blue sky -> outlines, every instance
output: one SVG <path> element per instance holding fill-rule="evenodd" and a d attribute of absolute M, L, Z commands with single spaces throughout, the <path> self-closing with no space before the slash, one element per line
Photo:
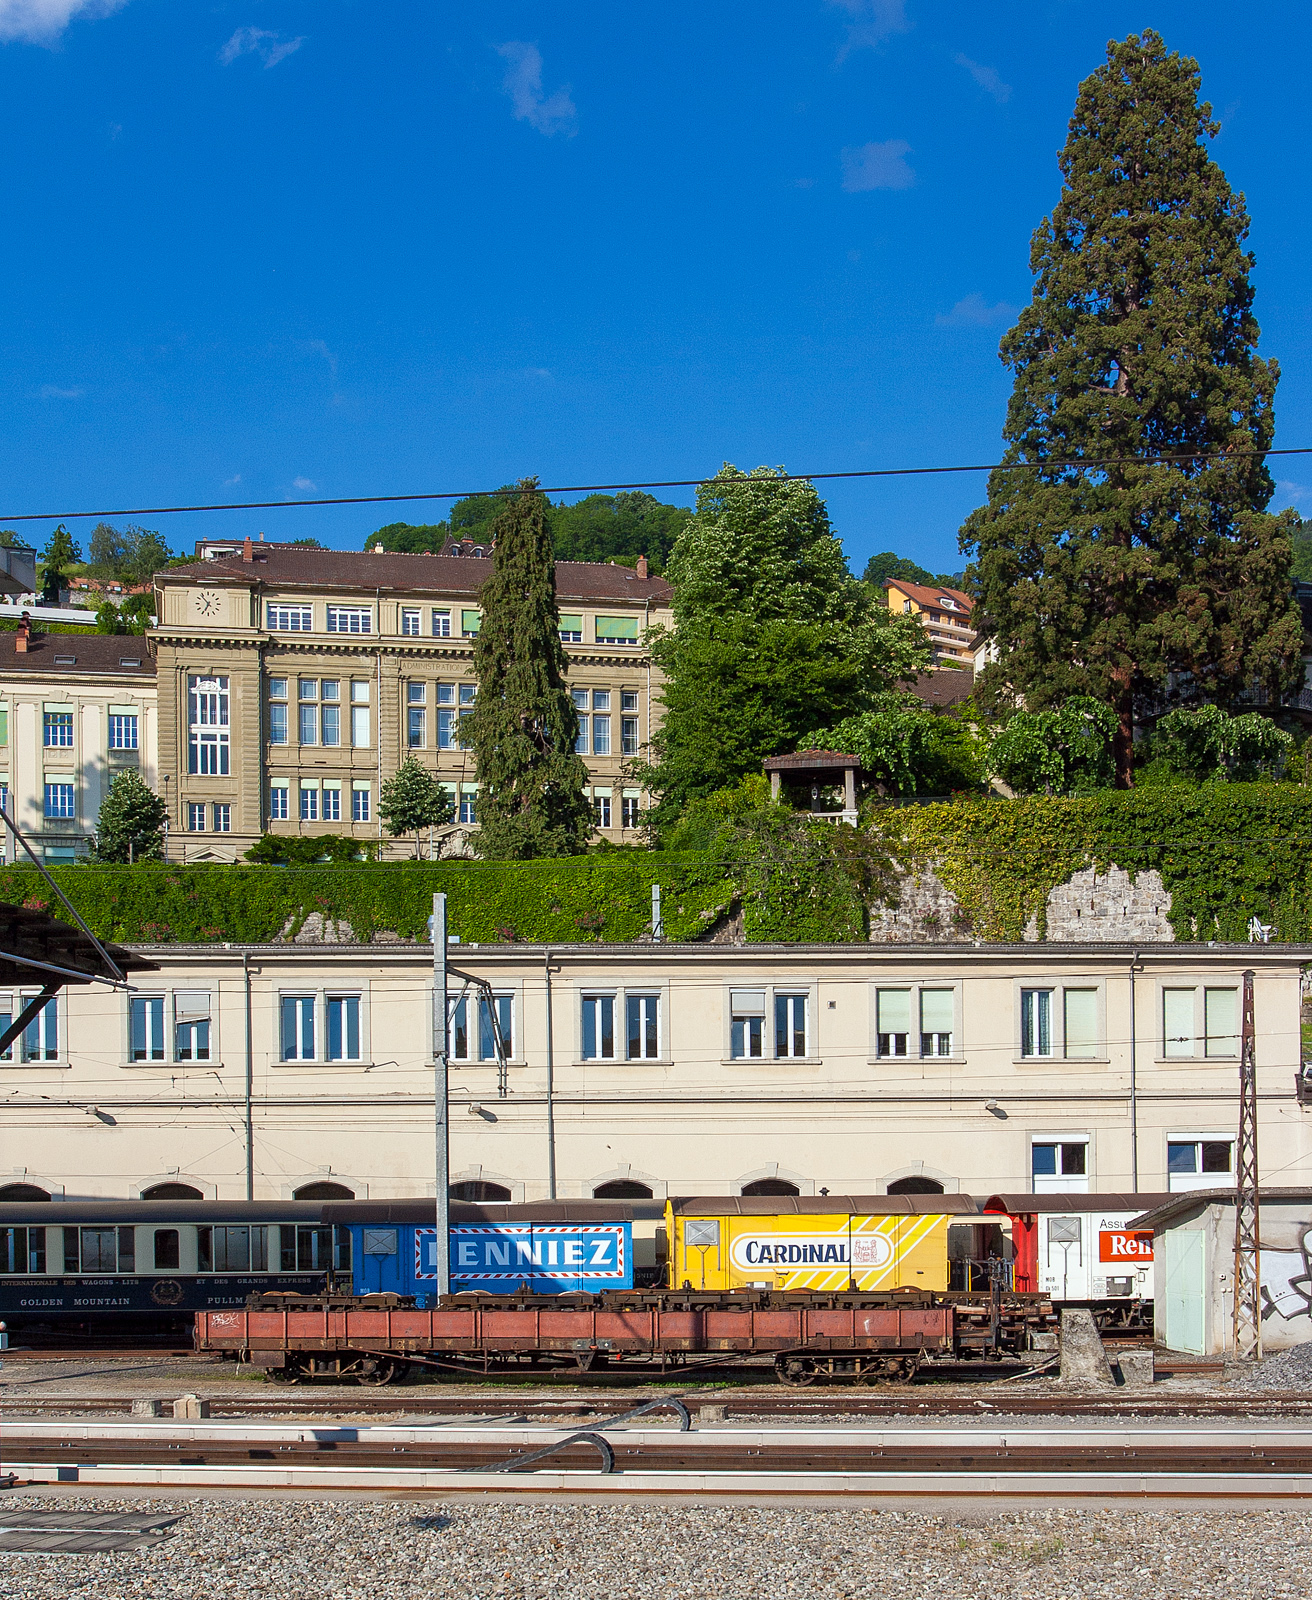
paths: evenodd
<path fill-rule="evenodd" d="M 1059 192 L 1056 159 L 1079 80 L 1102 61 L 1106 40 L 1151 25 L 1201 62 L 1205 90 L 1225 126 L 1213 153 L 1250 202 L 1263 352 L 1281 361 L 1277 444 L 1312 444 L 1312 339 L 1306 90 L 1312 7 L 1276 0 L 1243 11 L 1217 3 L 957 3 L 953 0 L 667 0 L 660 6 L 311 0 L 0 0 L 0 519 L 17 512 L 488 487 L 533 471 L 548 485 L 696 476 L 727 460 L 813 471 L 995 460 L 1008 386 L 996 340 L 1029 292 L 1028 238 Z M 885 547 L 954 571 L 957 526 L 984 491 L 981 478 L 849 484 L 826 491 L 853 566 Z M 391 519 L 439 520 L 440 506 L 271 511 L 150 519 L 177 548 L 216 528 L 359 547 L 367 531 Z M 1280 500 L 1312 513 L 1312 467 L 1284 464 Z M 52 524 L 18 524 L 43 542 Z"/>

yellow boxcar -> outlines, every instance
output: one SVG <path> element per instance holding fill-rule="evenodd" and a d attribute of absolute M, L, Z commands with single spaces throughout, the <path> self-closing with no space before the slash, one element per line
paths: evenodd
<path fill-rule="evenodd" d="M 974 1198 L 962 1195 L 831 1196 L 805 1197 L 755 1196 L 671 1199 L 666 1206 L 670 1288 L 718 1289 L 769 1288 L 788 1290 L 872 1292 L 912 1287 L 938 1291 L 949 1288 L 948 1226 L 980 1217 Z"/>

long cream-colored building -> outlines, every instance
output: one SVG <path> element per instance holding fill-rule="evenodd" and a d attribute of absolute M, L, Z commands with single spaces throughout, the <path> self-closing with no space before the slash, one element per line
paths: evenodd
<path fill-rule="evenodd" d="M 1312 1182 L 1312 1106 L 1299 1103 L 1300 975 L 1309 947 L 1161 945 L 1136 951 L 1112 945 L 758 947 L 588 944 L 560 948 L 452 945 L 452 965 L 490 984 L 509 1054 L 501 1074 L 483 1001 L 451 977 L 451 1179 L 462 1195 L 522 1199 L 627 1194 L 1153 1191 L 1226 1185 L 1233 1174 L 1243 970 L 1253 968 L 1263 1181 Z M 415 945 L 164 946 L 145 951 L 159 966 L 132 991 L 66 989 L 3 1063 L 6 1184 L 62 1196 L 137 1197 L 164 1183 L 221 1199 L 268 1197 L 331 1193 L 368 1197 L 433 1193 L 432 951 Z M 0 1000 L 12 1016 L 20 994 Z"/>
<path fill-rule="evenodd" d="M 378 812 L 382 786 L 407 756 L 416 757 L 448 791 L 455 808 L 454 833 L 477 825 L 477 783 L 472 753 L 460 733 L 477 694 L 472 651 L 481 622 L 476 596 L 493 565 L 489 554 L 409 554 L 331 551 L 247 541 L 235 551 L 156 574 L 158 625 L 149 635 L 158 670 L 160 770 L 169 796 L 171 859 L 235 860 L 263 834 L 346 835 L 399 854 L 414 853 L 414 842 L 392 845 Z M 581 723 L 578 749 L 589 769 L 588 793 L 599 837 L 636 843 L 646 796 L 625 778 L 626 765 L 651 739 L 659 685 L 643 638 L 650 626 L 671 621 L 669 585 L 639 561 L 637 569 L 602 563 L 556 563 L 557 596 L 570 685 Z"/>

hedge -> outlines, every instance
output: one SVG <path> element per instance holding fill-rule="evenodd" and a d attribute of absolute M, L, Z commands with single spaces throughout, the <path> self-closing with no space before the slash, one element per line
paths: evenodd
<path fill-rule="evenodd" d="M 1032 917 L 1043 937 L 1046 896 L 1081 868 L 1118 866 L 1133 876 L 1155 868 L 1172 898 L 1171 919 L 1177 939 L 1243 941 L 1254 913 L 1284 942 L 1312 942 L 1312 788 L 1280 784 L 1210 784 L 1061 798 L 981 799 L 874 809 L 859 832 L 815 825 L 798 836 L 764 834 L 737 853 L 609 851 L 563 860 L 517 863 L 467 861 L 303 866 L 203 865 L 72 866 L 53 869 L 53 876 L 99 936 L 126 942 L 263 942 L 294 937 L 311 914 L 349 926 L 338 934 L 366 941 L 381 931 L 422 941 L 434 891 L 447 892 L 449 928 L 465 942 L 629 942 L 649 931 L 651 885 L 660 883 L 665 937 L 673 941 L 701 938 L 729 913 L 741 912 L 746 941 L 846 943 L 867 937 L 865 897 L 896 896 L 896 884 L 879 871 L 887 857 L 909 872 L 932 867 L 961 904 L 963 916 L 953 937 L 1020 941 Z M 0 868 L 0 899 L 62 910 L 35 868 Z"/>
<path fill-rule="evenodd" d="M 294 937 L 311 914 L 350 926 L 341 936 L 366 941 L 381 931 L 423 941 L 435 891 L 448 894 L 448 929 L 466 942 L 582 942 L 635 940 L 650 927 L 652 882 L 661 884 L 665 937 L 675 940 L 697 938 L 726 910 L 733 891 L 698 858 L 637 851 L 528 863 L 450 862 L 300 866 L 139 864 L 133 867 L 92 865 L 53 867 L 52 876 L 98 936 L 129 943 L 210 942 L 258 943 Z M 61 914 L 63 908 L 33 867 L 16 866 L 0 870 L 0 898 Z"/>

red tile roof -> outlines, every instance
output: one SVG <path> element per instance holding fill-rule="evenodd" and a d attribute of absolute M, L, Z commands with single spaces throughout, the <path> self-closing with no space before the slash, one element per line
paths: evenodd
<path fill-rule="evenodd" d="M 969 668 L 942 667 L 919 675 L 909 691 L 924 704 L 936 707 L 947 708 L 963 702 L 972 692 L 974 685 L 974 671 Z"/>
<path fill-rule="evenodd" d="M 350 591 L 474 595 L 492 571 L 492 559 L 469 556 L 335 551 L 254 543 L 252 563 L 235 556 L 164 569 L 155 576 L 158 584 L 203 582 L 213 584 L 258 582 L 270 588 Z M 667 605 L 672 595 L 671 584 L 659 577 L 640 578 L 633 569 L 609 563 L 559 561 L 556 565 L 556 590 L 561 601 Z"/>
<path fill-rule="evenodd" d="M 964 593 L 948 587 L 927 587 L 899 579 L 887 579 L 884 584 L 885 589 L 895 589 L 914 600 L 923 607 L 934 607 L 939 605 L 942 597 L 950 597 L 968 615 L 973 610 L 974 601 Z"/>
<path fill-rule="evenodd" d="M 80 673 L 95 672 L 154 679 L 157 667 L 144 637 L 107 635 L 91 633 L 37 635 L 30 640 L 27 653 L 16 652 L 17 632 L 0 631 L 0 673 Z"/>

